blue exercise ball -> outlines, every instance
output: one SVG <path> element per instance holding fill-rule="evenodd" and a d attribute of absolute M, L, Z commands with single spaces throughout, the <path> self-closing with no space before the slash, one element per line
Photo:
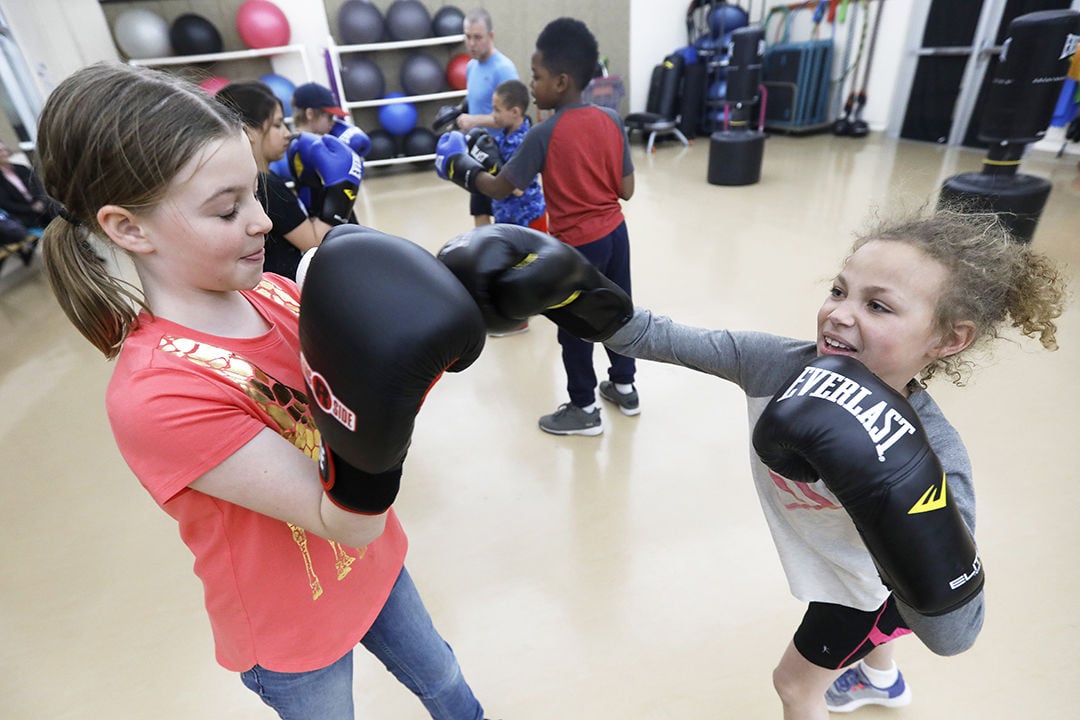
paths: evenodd
<path fill-rule="evenodd" d="M 448 89 L 445 67 L 433 56 L 425 52 L 412 52 L 402 64 L 400 72 L 401 86 L 407 95 L 422 95 L 442 92 Z"/>
<path fill-rule="evenodd" d="M 420 0 L 394 0 L 389 7 L 386 14 L 386 29 L 391 39 L 398 41 L 415 40 L 430 37 L 432 32 L 432 19 L 427 9 Z"/>
<path fill-rule="evenodd" d="M 365 0 L 347 0 L 340 7 L 338 13 L 338 30 L 343 44 L 366 44 L 379 42 L 383 39 L 385 26 L 383 15 L 372 3 Z"/>
<path fill-rule="evenodd" d="M 410 102 L 396 102 L 381 106 L 378 111 L 379 122 L 383 129 L 395 136 L 403 136 L 410 132 L 416 125 L 418 117 L 417 108 Z M 386 98 L 398 98 L 405 96 L 401 93 L 391 93 L 386 95 Z"/>
<path fill-rule="evenodd" d="M 709 14 L 707 20 L 710 32 L 710 37 L 715 40 L 726 39 L 730 32 L 749 25 L 749 14 L 739 6 L 722 4 L 712 10 Z"/>
<path fill-rule="evenodd" d="M 193 13 L 186 13 L 176 18 L 171 25 L 169 35 L 171 44 L 176 55 L 195 55 L 219 53 L 223 48 L 222 38 L 216 27 L 206 18 Z"/>
<path fill-rule="evenodd" d="M 128 58 L 137 59 L 164 57 L 172 55 L 172 48 L 169 36 L 169 25 L 164 18 L 148 9 L 134 8 L 123 11 L 117 16 L 113 28 L 114 37 L 119 48 Z"/>
<path fill-rule="evenodd" d="M 361 101 L 374 100 L 382 97 L 385 91 L 385 80 L 381 70 L 375 62 L 362 56 L 353 56 L 346 60 L 342 69 L 342 83 L 345 96 L 348 101 Z"/>
<path fill-rule="evenodd" d="M 260 77 L 259 80 L 268 86 L 282 103 L 284 116 L 289 117 L 294 113 L 291 104 L 292 96 L 295 90 L 295 84 L 286 77 L 273 73 L 269 73 Z"/>

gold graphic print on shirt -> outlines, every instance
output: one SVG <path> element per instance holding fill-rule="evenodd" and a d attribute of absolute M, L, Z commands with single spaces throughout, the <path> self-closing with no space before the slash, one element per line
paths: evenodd
<path fill-rule="evenodd" d="M 306 394 L 276 380 L 241 356 L 230 351 L 190 339 L 164 336 L 159 344 L 158 349 L 212 370 L 225 380 L 240 389 L 272 419 L 279 434 L 304 452 L 313 460 L 317 459 L 320 437 L 308 411 L 308 401 Z M 311 560 L 306 530 L 287 522 L 294 541 L 301 552 L 313 601 L 323 595 L 323 586 Z M 367 548 L 359 548 L 359 554 L 353 558 L 340 543 L 324 540 L 329 543 L 334 555 L 336 576 L 339 581 L 348 575 L 354 562 L 364 556 Z"/>

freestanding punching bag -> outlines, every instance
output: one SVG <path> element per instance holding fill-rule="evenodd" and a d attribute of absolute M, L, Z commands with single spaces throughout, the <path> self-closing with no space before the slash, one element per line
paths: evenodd
<path fill-rule="evenodd" d="M 732 46 L 729 55 L 726 96 L 728 117 L 723 128 L 712 133 L 710 137 L 710 148 L 707 179 L 710 184 L 732 186 L 753 184 L 759 181 L 766 133 L 751 128 L 750 119 L 753 108 L 759 99 L 760 78 L 764 51 L 764 31 L 758 27 L 748 26 L 731 31 Z"/>
<path fill-rule="evenodd" d="M 1080 34 L 1080 11 L 1061 10 L 1036 12 L 1019 16 L 1012 21 L 987 96 L 978 138 L 990 144 L 981 172 L 962 173 L 945 180 L 939 196 L 939 207 L 950 206 L 973 212 L 995 212 L 1019 242 L 1030 242 L 1051 189 L 1050 181 L 1018 172 L 1025 146 L 1042 138 L 1050 121 L 1073 54 L 1076 50 L 1076 36 Z"/>

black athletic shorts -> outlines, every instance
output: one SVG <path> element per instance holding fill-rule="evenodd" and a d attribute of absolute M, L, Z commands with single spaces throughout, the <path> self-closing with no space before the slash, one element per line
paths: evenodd
<path fill-rule="evenodd" d="M 470 216 L 489 216 L 493 214 L 492 203 L 491 198 L 481 193 L 471 193 L 470 198 Z"/>
<path fill-rule="evenodd" d="M 828 669 L 839 669 L 850 665 L 864 657 L 877 646 L 911 632 L 897 610 L 895 598 L 891 595 L 881 607 L 873 611 L 862 611 L 836 604 L 811 602 L 793 638 L 795 647 L 804 658 L 815 665 Z"/>

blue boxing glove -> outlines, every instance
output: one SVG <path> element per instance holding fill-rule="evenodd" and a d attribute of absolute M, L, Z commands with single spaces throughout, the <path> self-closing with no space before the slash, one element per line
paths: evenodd
<path fill-rule="evenodd" d="M 472 192 L 476 192 L 476 175 L 486 171 L 483 165 L 469 155 L 469 148 L 465 137 L 460 131 L 451 131 L 439 137 L 436 148 L 435 169 L 440 178 L 449 180 Z"/>
<path fill-rule="evenodd" d="M 304 132 L 297 135 L 291 140 L 286 153 L 286 158 L 290 175 L 294 182 L 294 188 L 302 204 L 310 217 L 313 213 L 311 208 L 320 206 L 322 184 L 314 167 L 307 162 L 311 152 L 311 147 L 318 141 L 319 135 Z"/>
<path fill-rule="evenodd" d="M 287 155 L 279 159 L 269 163 L 269 170 L 275 175 L 289 181 L 293 180 L 289 166 L 289 161 Z"/>
<path fill-rule="evenodd" d="M 371 142 L 369 136 L 361 129 L 355 125 L 351 125 L 340 120 L 335 120 L 332 126 L 329 134 L 340 139 L 344 142 L 358 155 L 362 158 L 366 157 L 371 147 Z"/>
<path fill-rule="evenodd" d="M 290 145 L 290 166 L 297 183 L 298 194 L 304 202 L 303 190 L 308 190 L 309 204 L 305 203 L 310 215 L 330 224 L 347 224 L 363 175 L 363 160 L 338 138 L 329 135 L 319 136 L 302 132 L 295 142 L 295 153 Z"/>

